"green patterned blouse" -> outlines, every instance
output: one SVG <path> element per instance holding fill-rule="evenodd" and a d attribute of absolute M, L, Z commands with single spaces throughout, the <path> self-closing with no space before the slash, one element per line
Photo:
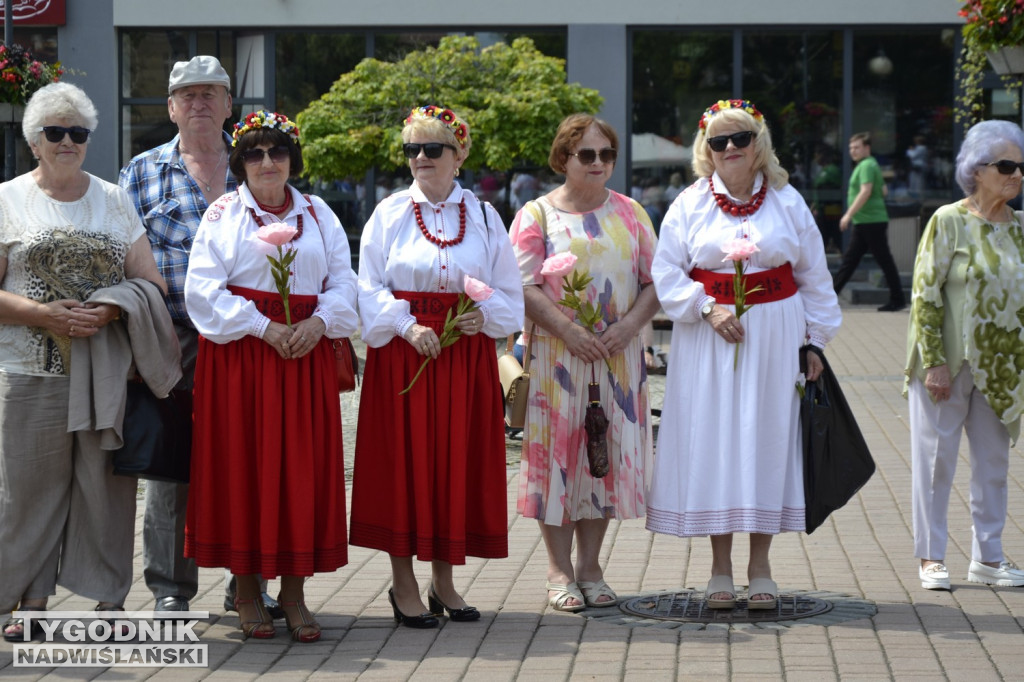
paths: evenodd
<path fill-rule="evenodd" d="M 970 368 L 976 386 L 1008 429 L 1015 442 L 1020 432 L 1020 417 L 1024 409 L 1024 236 L 1021 225 L 1022 214 L 1014 213 L 1012 221 L 991 223 L 970 213 L 961 201 L 938 209 L 926 227 L 918 248 L 913 277 L 906 374 L 924 380 L 927 368 L 947 364 L 953 378 L 966 360 Z"/>

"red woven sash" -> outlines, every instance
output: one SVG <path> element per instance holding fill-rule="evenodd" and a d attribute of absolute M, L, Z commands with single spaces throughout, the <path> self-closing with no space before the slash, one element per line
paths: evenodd
<path fill-rule="evenodd" d="M 418 324 L 426 324 L 430 322 L 439 322 L 443 323 L 449 310 L 455 307 L 458 301 L 458 294 L 452 293 L 442 293 L 406 291 L 392 291 L 396 299 L 410 301 L 410 312 L 417 320 Z"/>
<path fill-rule="evenodd" d="M 258 310 L 273 321 L 284 324 L 286 319 L 283 301 L 279 293 L 262 291 L 231 285 L 226 286 L 232 294 L 240 296 L 254 302 Z M 318 295 L 307 295 L 289 294 L 289 304 L 293 323 L 303 320 L 311 316 L 315 310 L 318 302 Z"/>
<path fill-rule="evenodd" d="M 798 290 L 793 276 L 791 266 L 788 262 L 781 266 L 767 270 L 744 275 L 745 287 L 749 291 L 760 286 L 761 290 L 747 295 L 746 304 L 759 304 L 782 300 L 794 295 Z M 735 304 L 733 288 L 734 273 L 714 272 L 694 267 L 689 274 L 692 279 L 703 284 L 707 295 L 714 297 L 718 304 Z"/>

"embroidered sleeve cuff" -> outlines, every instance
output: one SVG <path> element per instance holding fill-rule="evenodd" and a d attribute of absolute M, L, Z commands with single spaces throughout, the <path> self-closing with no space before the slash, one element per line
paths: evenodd
<path fill-rule="evenodd" d="M 412 325 L 416 323 L 416 318 L 411 315 L 406 315 L 398 320 L 395 325 L 395 332 L 398 337 L 404 338 L 404 335 Z"/>
<path fill-rule="evenodd" d="M 701 312 L 703 308 L 707 303 L 711 302 L 715 302 L 716 300 L 713 296 L 705 295 L 704 297 L 697 300 L 695 304 L 695 311 L 697 319 L 703 319 Z"/>
<path fill-rule="evenodd" d="M 480 326 L 486 326 L 491 318 L 491 314 L 489 308 L 486 301 L 478 302 L 477 306 L 483 315 L 483 324 Z"/>
<path fill-rule="evenodd" d="M 807 337 L 807 343 L 816 347 L 823 350 L 827 344 L 827 340 L 820 336 L 813 334 L 809 334 Z"/>
<path fill-rule="evenodd" d="M 313 311 L 313 315 L 319 317 L 323 322 L 325 326 L 325 331 L 331 327 L 331 316 L 329 312 L 325 309 L 319 307 Z"/>
<path fill-rule="evenodd" d="M 264 316 L 260 315 L 255 322 L 251 333 L 258 338 L 262 339 L 271 321 L 270 319 Z"/>

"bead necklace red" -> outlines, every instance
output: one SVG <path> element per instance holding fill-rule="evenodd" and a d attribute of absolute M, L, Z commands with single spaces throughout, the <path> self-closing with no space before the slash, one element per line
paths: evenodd
<path fill-rule="evenodd" d="M 450 246 L 454 246 L 462 242 L 465 236 L 466 228 L 466 210 L 464 200 L 459 202 L 459 231 L 456 238 L 449 240 L 440 239 L 430 233 L 427 229 L 423 220 L 421 210 L 417 202 L 413 200 L 413 207 L 416 222 L 420 231 L 427 240 L 442 249 Z"/>
<path fill-rule="evenodd" d="M 743 204 L 738 204 L 734 201 L 724 194 L 715 193 L 713 179 L 709 177 L 709 184 L 710 190 L 714 197 L 716 202 L 723 212 L 738 217 L 744 217 L 752 215 L 757 212 L 763 203 L 767 192 L 767 182 L 763 182 L 761 188 L 752 198 L 750 202 Z"/>
<path fill-rule="evenodd" d="M 256 202 L 258 207 L 264 211 L 269 213 L 278 214 L 284 212 L 290 205 L 292 200 L 290 192 L 286 192 L 285 202 L 278 206 L 273 206 L 264 204 L 254 197 L 253 197 Z"/>

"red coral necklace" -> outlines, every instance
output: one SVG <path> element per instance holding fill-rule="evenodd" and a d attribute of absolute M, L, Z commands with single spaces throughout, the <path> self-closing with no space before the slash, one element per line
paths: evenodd
<path fill-rule="evenodd" d="M 462 242 L 465 236 L 466 228 L 466 215 L 465 200 L 459 202 L 459 231 L 456 238 L 449 240 L 440 239 L 429 232 L 426 227 L 424 222 L 419 204 L 413 199 L 413 207 L 416 222 L 420 231 L 427 240 L 442 249 L 456 245 Z"/>
<path fill-rule="evenodd" d="M 717 193 L 715 191 L 713 179 L 709 177 L 709 186 L 717 204 L 722 211 L 733 216 L 742 217 L 750 216 L 757 212 L 764 202 L 767 190 L 767 182 L 763 182 L 761 188 L 752 198 L 750 202 L 743 204 L 738 204 L 726 195 Z"/>

